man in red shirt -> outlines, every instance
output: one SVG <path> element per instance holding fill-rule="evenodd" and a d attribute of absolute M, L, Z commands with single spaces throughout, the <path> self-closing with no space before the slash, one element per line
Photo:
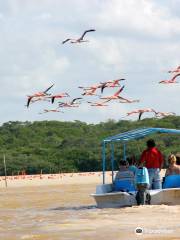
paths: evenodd
<path fill-rule="evenodd" d="M 163 163 L 163 157 L 161 153 L 155 146 L 155 142 L 153 139 L 149 139 L 147 142 L 147 149 L 143 151 L 143 152 L 140 159 L 140 163 L 144 164 L 144 166 L 148 169 L 150 184 L 150 189 L 161 189 L 162 187 L 160 173 Z"/>

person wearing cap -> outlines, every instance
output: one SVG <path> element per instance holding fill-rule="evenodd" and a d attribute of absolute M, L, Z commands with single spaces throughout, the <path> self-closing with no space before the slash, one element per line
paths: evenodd
<path fill-rule="evenodd" d="M 161 179 L 160 174 L 161 169 L 164 161 L 162 153 L 155 147 L 156 145 L 154 140 L 153 139 L 149 139 L 146 143 L 147 145 L 147 149 L 144 150 L 141 155 L 140 161 L 141 165 L 143 165 L 148 169 L 150 185 L 150 189 L 161 189 L 162 187 Z"/>

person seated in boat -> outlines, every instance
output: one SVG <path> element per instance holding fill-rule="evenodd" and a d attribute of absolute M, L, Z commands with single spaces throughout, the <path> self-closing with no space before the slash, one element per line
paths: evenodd
<path fill-rule="evenodd" d="M 129 165 L 127 161 L 123 160 L 122 159 L 119 163 L 119 170 L 116 175 L 115 177 L 115 181 L 120 180 L 130 180 L 134 181 L 134 173 L 128 169 Z"/>
<path fill-rule="evenodd" d="M 142 152 L 140 160 L 140 166 L 145 166 L 148 170 L 149 177 L 150 183 L 150 189 L 161 189 L 162 187 L 160 172 L 163 165 L 164 160 L 162 154 L 156 147 L 155 141 L 153 139 L 149 139 L 146 143 L 147 144 L 147 148 Z"/>
<path fill-rule="evenodd" d="M 132 171 L 134 174 L 135 175 L 137 168 L 135 163 L 136 163 L 134 154 L 133 156 L 127 158 L 127 161 L 129 165 L 128 168 L 128 170 Z"/>
<path fill-rule="evenodd" d="M 180 173 L 180 166 L 176 164 L 176 162 L 177 160 L 175 155 L 173 154 L 171 154 L 168 158 L 168 160 L 169 166 L 167 170 L 166 169 L 165 177 L 171 175 L 179 175 Z"/>
<path fill-rule="evenodd" d="M 135 189 L 135 177 L 133 172 L 128 169 L 128 162 L 124 160 L 121 160 L 119 163 L 119 170 L 116 175 L 115 177 L 114 186 L 114 190 L 117 191 L 126 191 L 124 192 L 134 191 Z"/>

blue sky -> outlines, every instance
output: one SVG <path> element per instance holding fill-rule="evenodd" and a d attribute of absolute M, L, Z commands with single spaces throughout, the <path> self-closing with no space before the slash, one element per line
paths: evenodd
<path fill-rule="evenodd" d="M 180 27 L 179 0 L 164 1 L 148 0 L 91 0 L 65 0 L 0 0 L 0 24 L 1 32 L 0 45 L 0 80 L 1 84 L 0 95 L 2 113 L 0 123 L 11 121 L 25 121 L 54 120 L 70 121 L 79 120 L 91 123 L 106 121 L 110 119 L 137 119 L 137 116 L 125 117 L 127 112 L 140 108 L 153 108 L 158 111 L 173 112 L 180 116 L 180 97 L 179 93 L 180 84 L 164 85 L 157 84 L 160 80 L 169 79 L 171 75 L 167 71 L 177 67 L 180 63 Z M 126 104 L 121 104 L 117 102 L 111 102 L 108 107 L 98 108 L 89 106 L 85 101 L 98 101 L 97 97 L 86 97 L 79 108 L 64 110 L 64 114 L 58 113 L 37 114 L 45 109 L 56 107 L 48 103 L 41 102 L 33 104 L 27 109 L 25 105 L 27 100 L 26 96 L 45 89 L 54 82 L 51 93 L 68 92 L 72 98 L 82 96 L 78 85 L 89 86 L 100 82 L 118 78 L 126 78 L 124 90 L 122 96 L 132 99 L 140 99 L 140 103 Z M 68 37 L 77 37 L 81 35 L 84 29 L 94 28 L 97 32 L 89 33 L 86 37 L 90 42 L 78 45 L 66 44 L 62 45 L 61 42 Z M 105 89 L 104 95 L 112 95 L 116 89 Z M 152 113 L 147 113 L 142 117 L 152 117 Z"/>

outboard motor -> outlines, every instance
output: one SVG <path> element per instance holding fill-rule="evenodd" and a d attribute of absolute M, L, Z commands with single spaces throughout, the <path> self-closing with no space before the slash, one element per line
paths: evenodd
<path fill-rule="evenodd" d="M 149 176 L 147 168 L 143 167 L 141 167 L 137 169 L 135 176 L 135 183 L 137 191 L 136 197 L 137 205 L 141 205 L 150 204 L 150 202 L 151 198 L 148 190 L 149 186 Z"/>

